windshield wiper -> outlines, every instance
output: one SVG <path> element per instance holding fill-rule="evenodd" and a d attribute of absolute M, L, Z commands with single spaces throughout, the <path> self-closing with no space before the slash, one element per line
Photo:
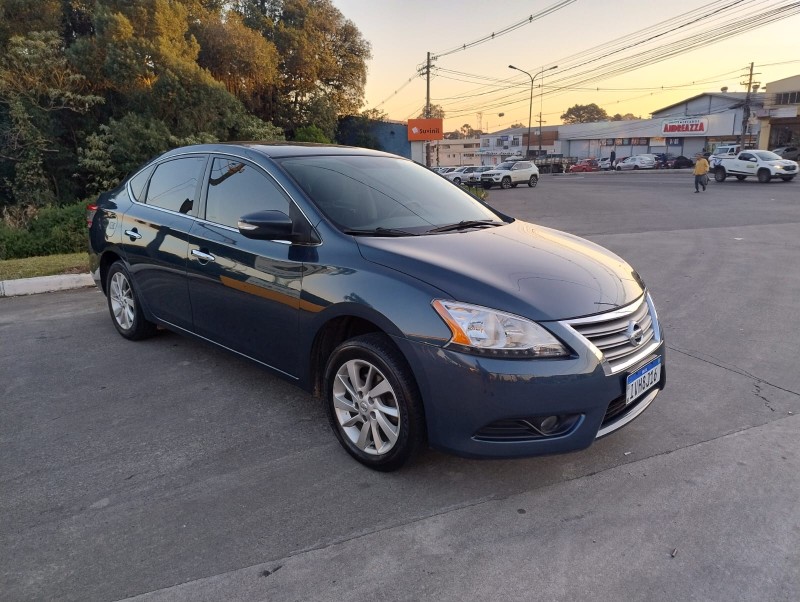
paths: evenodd
<path fill-rule="evenodd" d="M 440 226 L 427 231 L 430 233 L 445 232 L 478 227 L 490 227 L 503 225 L 506 222 L 500 222 L 493 220 L 464 220 L 459 222 Z"/>
<path fill-rule="evenodd" d="M 344 230 L 345 234 L 360 236 L 385 236 L 389 237 L 410 236 L 418 236 L 420 234 L 399 229 L 378 227 L 374 229 L 350 229 Z"/>

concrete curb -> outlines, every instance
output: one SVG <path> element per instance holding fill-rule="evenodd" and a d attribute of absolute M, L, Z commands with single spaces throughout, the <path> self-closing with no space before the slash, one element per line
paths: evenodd
<path fill-rule="evenodd" d="M 0 297 L 8 297 L 35 294 L 95 286 L 94 280 L 90 274 L 85 274 L 70 274 L 0 281 Z"/>

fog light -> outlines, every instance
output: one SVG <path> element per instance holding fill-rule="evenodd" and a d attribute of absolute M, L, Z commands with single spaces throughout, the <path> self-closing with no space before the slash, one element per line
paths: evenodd
<path fill-rule="evenodd" d="M 542 419 L 541 420 L 538 426 L 540 431 L 545 435 L 549 434 L 556 431 L 560 424 L 560 420 L 559 416 L 549 416 Z"/>

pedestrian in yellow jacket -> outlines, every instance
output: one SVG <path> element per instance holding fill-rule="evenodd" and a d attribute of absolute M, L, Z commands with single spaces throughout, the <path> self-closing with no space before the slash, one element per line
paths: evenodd
<path fill-rule="evenodd" d="M 705 192 L 708 181 L 709 164 L 705 157 L 701 153 L 697 153 L 695 157 L 696 159 L 694 170 L 694 179 L 695 193 L 700 193 L 700 186 Z"/>

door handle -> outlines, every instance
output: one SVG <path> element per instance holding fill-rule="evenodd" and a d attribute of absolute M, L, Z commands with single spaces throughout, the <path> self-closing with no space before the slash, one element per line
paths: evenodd
<path fill-rule="evenodd" d="M 132 228 L 134 229 L 129 229 L 124 231 L 124 234 L 130 237 L 131 241 L 134 241 L 142 238 L 142 234 L 138 233 L 137 228 Z"/>
<path fill-rule="evenodd" d="M 191 251 L 191 255 L 198 258 L 202 262 L 208 262 L 215 261 L 215 256 L 209 253 L 204 252 L 198 249 L 194 249 Z"/>

